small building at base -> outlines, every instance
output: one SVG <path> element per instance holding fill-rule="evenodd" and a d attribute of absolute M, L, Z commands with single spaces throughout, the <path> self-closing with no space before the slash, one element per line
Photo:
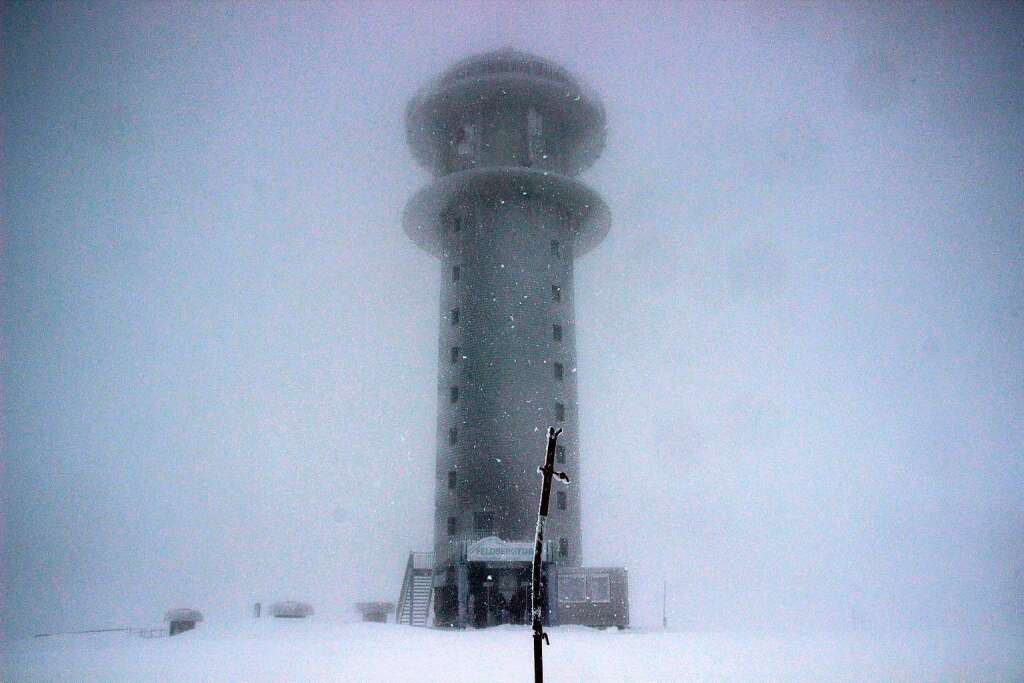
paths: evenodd
<path fill-rule="evenodd" d="M 425 615 L 422 625 L 482 628 L 507 624 L 530 624 L 533 543 L 525 541 L 505 541 L 495 536 L 489 536 L 472 542 L 466 541 L 453 544 L 449 562 L 443 571 L 435 567 L 431 580 L 433 591 L 432 614 Z M 628 591 L 628 575 L 626 569 L 613 567 L 597 568 L 560 565 L 555 557 L 552 543 L 547 541 L 542 553 L 541 619 L 548 625 L 580 624 L 589 626 L 625 628 L 629 626 Z M 415 607 L 411 604 L 399 609 L 399 613 L 411 613 Z M 413 601 L 415 597 L 403 591 L 402 599 Z M 405 583 L 412 586 L 413 579 L 407 575 Z"/>
<path fill-rule="evenodd" d="M 626 628 L 629 624 L 628 575 L 625 568 L 615 567 L 567 567 L 560 570 L 554 583 L 555 588 L 550 598 L 551 622 L 563 625 L 576 624 L 603 628 L 608 627 Z"/>
<path fill-rule="evenodd" d="M 272 604 L 270 610 L 272 615 L 276 618 L 300 619 L 310 617 L 314 612 L 313 607 L 308 603 L 297 601 L 283 601 Z"/>
<path fill-rule="evenodd" d="M 395 610 L 395 604 L 388 602 L 360 602 L 355 605 L 357 609 L 361 614 L 361 619 L 364 622 L 381 623 L 386 623 L 389 614 Z"/>
<path fill-rule="evenodd" d="M 203 621 L 203 614 L 197 610 L 189 608 L 177 608 L 165 612 L 165 621 L 169 622 L 169 628 L 168 635 L 173 636 L 194 629 L 197 622 Z"/>

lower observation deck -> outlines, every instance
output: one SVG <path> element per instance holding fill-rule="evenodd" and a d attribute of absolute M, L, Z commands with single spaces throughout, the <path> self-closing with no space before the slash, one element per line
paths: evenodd
<path fill-rule="evenodd" d="M 507 197 L 511 200 L 523 196 L 535 196 L 560 205 L 573 219 L 574 240 L 573 249 L 576 256 L 584 254 L 602 241 L 610 229 L 611 219 L 609 208 L 597 193 L 583 183 L 567 176 L 552 172 L 522 167 L 499 166 L 478 168 L 454 173 L 440 177 L 413 196 L 406 206 L 403 218 L 403 227 L 407 235 L 418 245 L 433 255 L 440 255 L 442 242 L 440 233 L 443 211 L 465 197 Z"/>

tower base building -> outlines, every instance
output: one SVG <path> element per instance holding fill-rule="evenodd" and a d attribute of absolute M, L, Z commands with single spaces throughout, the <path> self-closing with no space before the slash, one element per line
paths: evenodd
<path fill-rule="evenodd" d="M 400 621 L 460 626 L 528 622 L 533 544 L 540 485 L 537 467 L 541 462 L 548 425 L 563 429 L 555 461 L 575 482 L 553 490 L 544 557 L 545 612 L 549 622 L 624 626 L 628 624 L 628 583 L 624 569 L 583 568 L 579 484 L 582 461 L 578 438 L 573 269 L 575 260 L 597 245 L 610 229 L 610 214 L 602 198 L 574 177 L 597 159 L 605 143 L 605 113 L 599 101 L 561 67 L 531 55 L 506 49 L 460 61 L 417 94 L 407 107 L 407 137 L 415 158 L 436 177 L 409 201 L 403 220 L 407 236 L 441 261 L 438 367 L 438 404 L 434 552 L 410 555 L 398 608 Z"/>

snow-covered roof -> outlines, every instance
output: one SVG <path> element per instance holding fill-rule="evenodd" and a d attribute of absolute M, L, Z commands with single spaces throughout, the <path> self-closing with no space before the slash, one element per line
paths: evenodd
<path fill-rule="evenodd" d="M 394 610 L 394 604 L 389 602 L 359 602 L 355 605 L 360 612 L 379 612 L 377 611 L 389 612 Z"/>

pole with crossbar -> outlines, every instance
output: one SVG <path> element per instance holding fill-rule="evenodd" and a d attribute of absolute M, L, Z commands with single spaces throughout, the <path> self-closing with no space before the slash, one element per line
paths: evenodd
<path fill-rule="evenodd" d="M 547 634 L 543 632 L 541 594 L 542 554 L 544 539 L 544 527 L 548 514 L 552 477 L 557 478 L 565 483 L 569 483 L 571 479 L 563 472 L 555 471 L 554 466 L 557 438 L 562 430 L 549 427 L 547 431 L 547 445 L 544 463 L 538 470 L 542 477 L 542 488 L 535 537 L 535 544 L 532 571 L 532 590 L 531 597 L 535 683 L 543 683 L 542 641 L 550 644 Z"/>

